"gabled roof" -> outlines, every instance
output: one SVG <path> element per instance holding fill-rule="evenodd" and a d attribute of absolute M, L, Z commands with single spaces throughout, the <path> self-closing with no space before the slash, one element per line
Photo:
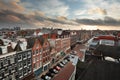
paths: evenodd
<path fill-rule="evenodd" d="M 74 72 L 75 66 L 72 65 L 72 62 L 68 62 L 70 63 L 66 64 L 64 68 L 51 80 L 69 80 L 73 72 Z"/>
<path fill-rule="evenodd" d="M 26 38 L 28 44 L 27 47 L 28 49 L 33 47 L 35 43 L 35 42 L 37 38 L 40 42 L 41 46 L 43 45 L 44 41 L 43 37 L 41 36 L 36 36 L 38 37 L 34 37 Z"/>
<path fill-rule="evenodd" d="M 33 46 L 35 42 L 35 38 L 31 37 L 30 38 L 26 38 L 27 42 L 27 47 L 28 49 L 33 47 Z"/>
<path fill-rule="evenodd" d="M 117 39 L 113 36 L 108 35 L 110 36 L 106 35 L 103 35 L 105 36 L 98 36 L 97 39 L 102 40 L 100 39 L 111 40 L 115 40 Z"/>
<path fill-rule="evenodd" d="M 15 47 L 14 51 L 22 51 L 20 44 L 20 41 L 18 41 L 17 45 Z"/>

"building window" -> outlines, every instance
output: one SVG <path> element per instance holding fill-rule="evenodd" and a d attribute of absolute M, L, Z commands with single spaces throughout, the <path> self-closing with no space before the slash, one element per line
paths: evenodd
<path fill-rule="evenodd" d="M 9 75 L 9 79 L 7 80 L 12 80 L 12 75 Z"/>
<path fill-rule="evenodd" d="M 15 65 L 12 65 L 11 70 L 12 73 L 15 72 Z"/>
<path fill-rule="evenodd" d="M 21 61 L 22 59 L 22 54 L 18 54 L 18 61 Z"/>
<path fill-rule="evenodd" d="M 40 53 L 39 52 L 38 48 L 36 51 L 36 54 Z"/>
<path fill-rule="evenodd" d="M 35 63 L 35 58 L 33 58 L 33 63 Z"/>
<path fill-rule="evenodd" d="M 37 57 L 35 57 L 35 62 L 37 62 Z"/>
<path fill-rule="evenodd" d="M 39 65 L 41 68 L 42 64 L 42 63 L 41 60 Z"/>
<path fill-rule="evenodd" d="M 23 71 L 24 75 L 27 75 L 27 69 L 26 67 Z"/>
<path fill-rule="evenodd" d="M 37 67 L 37 65 L 35 63 L 33 66 L 34 71 Z"/>
<path fill-rule="evenodd" d="M 31 52 L 27 52 L 29 53 L 27 55 L 29 59 L 31 56 Z"/>
<path fill-rule="evenodd" d="M 19 78 L 22 78 L 23 77 L 23 73 L 21 69 L 19 72 Z"/>
<path fill-rule="evenodd" d="M 24 61 L 23 64 L 24 67 L 27 67 L 27 61 Z"/>
<path fill-rule="evenodd" d="M 12 73 L 12 66 L 9 66 L 9 73 Z"/>
<path fill-rule="evenodd" d="M 0 68 L 4 67 L 3 66 L 3 59 L 0 59 Z"/>
<path fill-rule="evenodd" d="M 5 68 L 5 76 L 9 74 L 9 72 L 8 68 Z"/>
<path fill-rule="evenodd" d="M 14 56 L 11 56 L 10 58 L 10 62 L 11 64 L 15 63 L 15 59 Z"/>
<path fill-rule="evenodd" d="M 45 64 L 47 61 L 47 56 L 45 59 Z"/>
<path fill-rule="evenodd" d="M 43 57 L 45 57 L 45 53 L 43 53 Z"/>
<path fill-rule="evenodd" d="M 42 60 L 42 55 L 40 55 L 40 60 Z"/>
<path fill-rule="evenodd" d="M 38 61 L 37 63 L 37 69 L 38 69 L 40 64 L 39 63 Z"/>
<path fill-rule="evenodd" d="M 27 54 L 25 53 L 23 53 L 23 59 L 26 59 L 27 58 Z"/>
<path fill-rule="evenodd" d="M 37 61 L 41 60 L 40 59 L 39 55 L 37 58 Z"/>
<path fill-rule="evenodd" d="M 38 45 L 37 43 L 36 48 L 39 48 L 39 44 Z"/>
<path fill-rule="evenodd" d="M 28 71 L 30 74 L 31 70 L 31 66 L 28 67 Z"/>
<path fill-rule="evenodd" d="M 28 65 L 32 64 L 31 63 L 31 59 L 28 59 Z"/>
<path fill-rule="evenodd" d="M 36 54 L 36 50 L 34 50 L 33 53 L 34 56 Z"/>
<path fill-rule="evenodd" d="M 10 63 L 10 56 L 6 57 L 9 65 Z"/>
<path fill-rule="evenodd" d="M 40 55 L 42 53 L 42 49 L 40 49 L 39 51 Z"/>
<path fill-rule="evenodd" d="M 2 78 L 2 74 L 0 70 L 0 80 Z"/>
<path fill-rule="evenodd" d="M 21 69 L 22 69 L 22 62 L 19 62 L 18 64 L 18 68 Z"/>
<path fill-rule="evenodd" d="M 4 60 L 4 66 L 7 66 L 8 65 L 8 61 L 6 57 Z"/>
<path fill-rule="evenodd" d="M 9 80 L 9 79 L 8 75 L 5 79 L 5 80 Z"/>

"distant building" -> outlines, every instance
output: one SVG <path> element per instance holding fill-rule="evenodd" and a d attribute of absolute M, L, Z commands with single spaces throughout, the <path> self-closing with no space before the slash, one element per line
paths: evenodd
<path fill-rule="evenodd" d="M 19 27 L 14 27 L 15 32 L 16 31 L 20 31 L 22 29 Z"/>

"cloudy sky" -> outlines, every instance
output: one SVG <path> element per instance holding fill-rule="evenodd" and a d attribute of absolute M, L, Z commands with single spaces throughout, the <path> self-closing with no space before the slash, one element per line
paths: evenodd
<path fill-rule="evenodd" d="M 49 27 L 67 29 L 77 29 L 75 30 L 81 29 L 85 29 L 89 30 L 93 29 L 112 30 L 120 30 L 120 0 L 0 0 L 0 28 L 4 27 L 8 27 L 13 28 L 11 27 L 19 26 L 23 28 L 34 28 Z"/>

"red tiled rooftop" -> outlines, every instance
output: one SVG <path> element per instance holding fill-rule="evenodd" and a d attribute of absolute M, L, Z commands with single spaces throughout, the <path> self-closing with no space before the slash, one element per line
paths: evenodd
<path fill-rule="evenodd" d="M 116 40 L 117 39 L 113 36 L 99 36 L 98 38 L 99 40 L 102 39 L 112 40 Z"/>
<path fill-rule="evenodd" d="M 72 65 L 72 62 L 68 62 L 70 63 L 66 64 L 64 68 L 51 80 L 69 80 L 69 79 L 74 71 L 75 67 L 75 66 Z"/>

